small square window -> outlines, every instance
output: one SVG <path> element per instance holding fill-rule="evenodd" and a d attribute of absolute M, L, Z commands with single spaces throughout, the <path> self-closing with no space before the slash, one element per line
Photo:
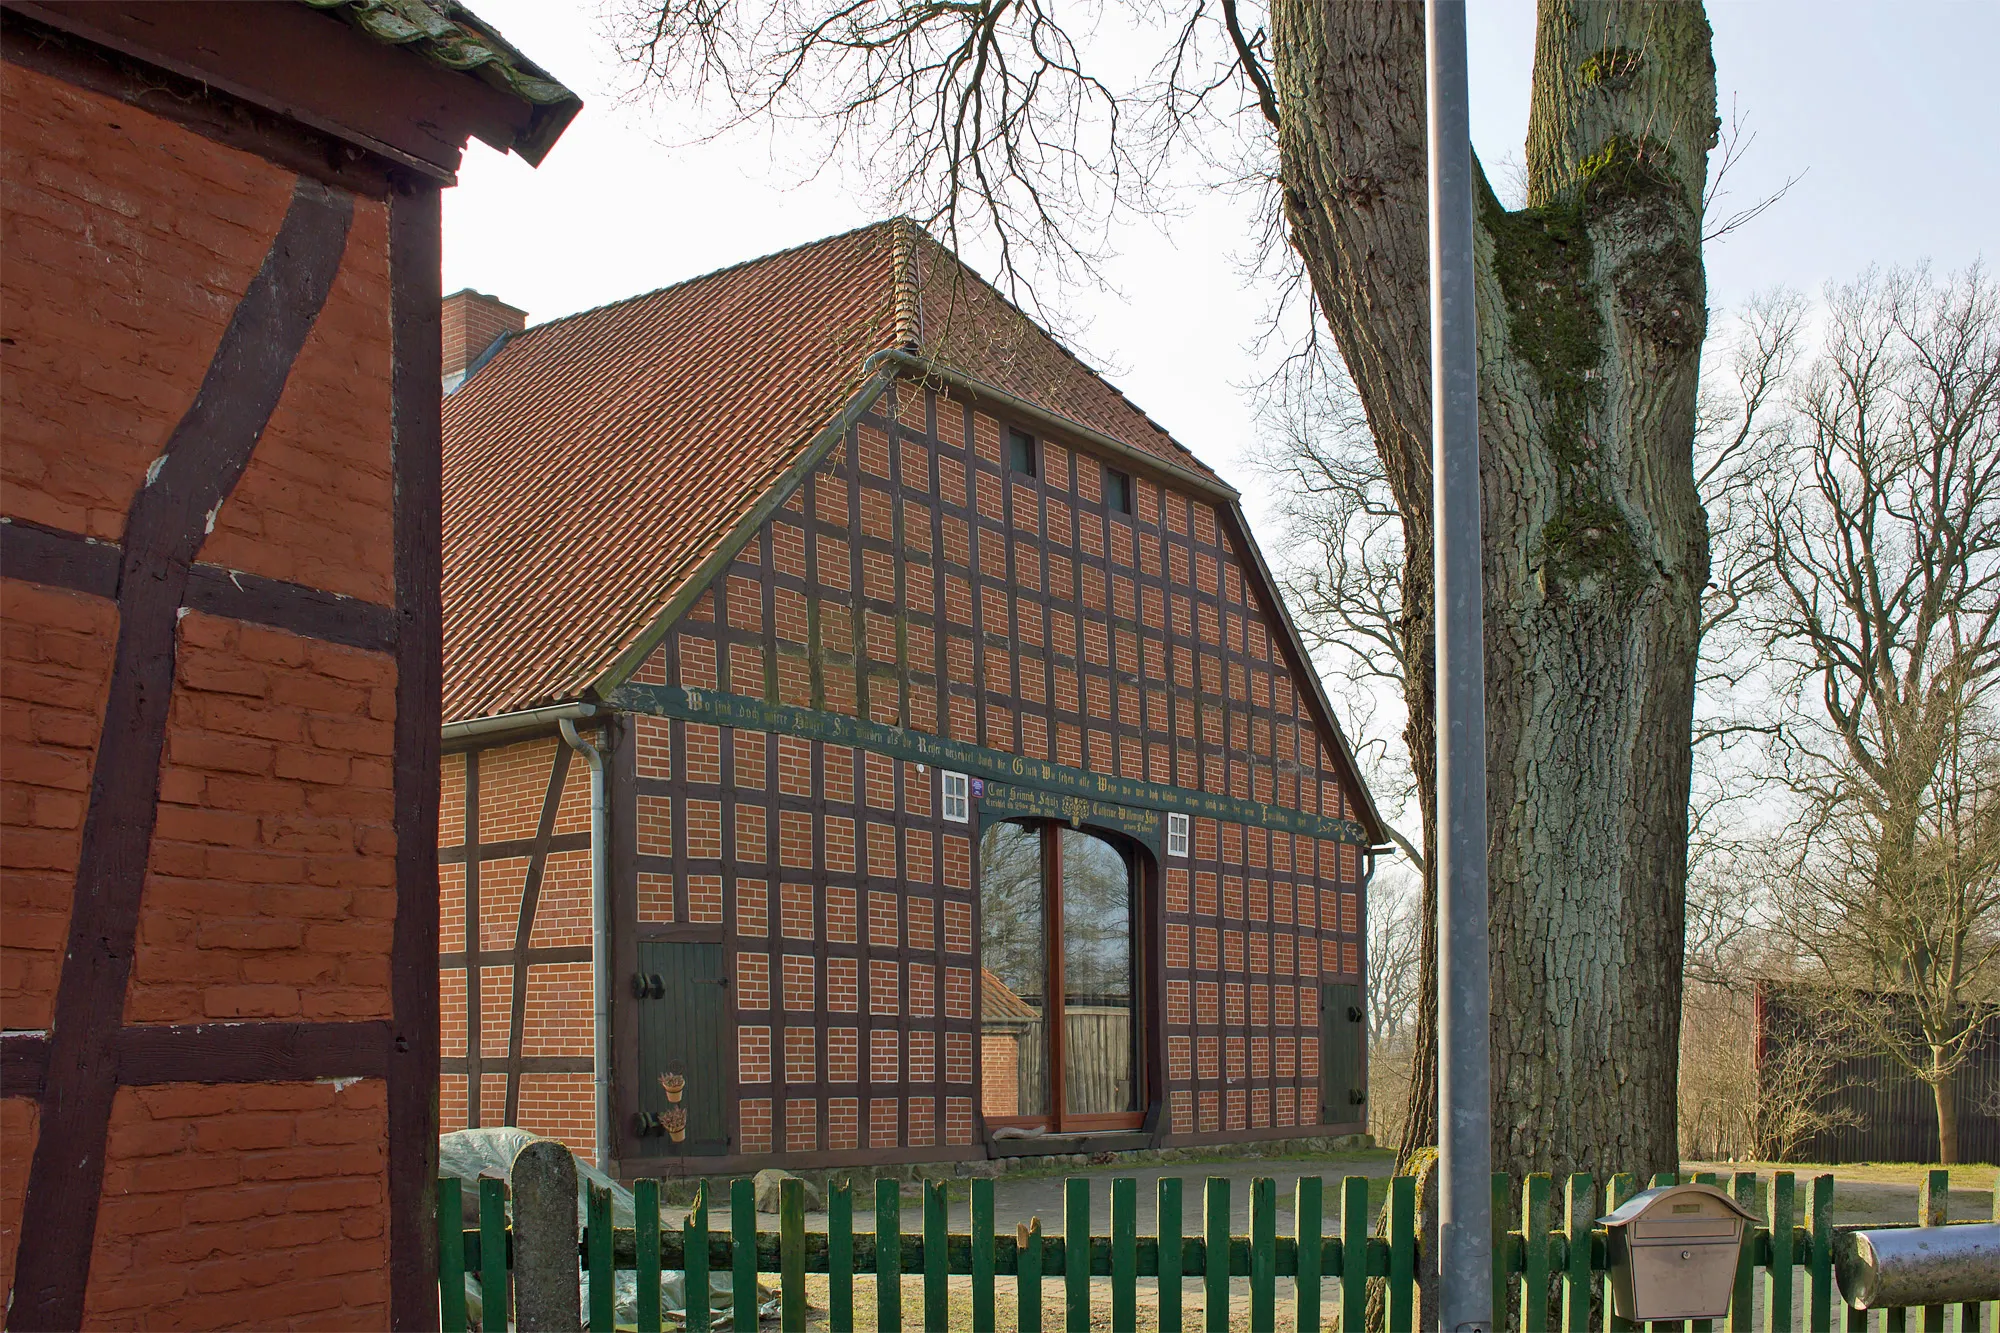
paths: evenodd
<path fill-rule="evenodd" d="M 1170 813 L 1167 818 L 1167 852 L 1170 857 L 1187 857 L 1189 853 L 1189 841 L 1190 819 L 1188 815 L 1179 813 Z"/>
<path fill-rule="evenodd" d="M 1129 474 L 1107 468 L 1105 476 L 1104 497 L 1107 511 L 1128 514 L 1132 514 L 1132 480 Z"/>
<path fill-rule="evenodd" d="M 1032 477 L 1038 474 L 1037 443 L 1033 437 L 1019 430 L 1009 429 L 1009 463 L 1013 471 Z"/>
<path fill-rule="evenodd" d="M 946 771 L 942 773 L 942 815 L 947 821 L 963 823 L 969 822 L 968 780 L 966 774 Z"/>

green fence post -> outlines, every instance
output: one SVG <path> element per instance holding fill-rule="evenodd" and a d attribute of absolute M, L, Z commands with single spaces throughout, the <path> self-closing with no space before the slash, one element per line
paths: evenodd
<path fill-rule="evenodd" d="M 1067 1178 L 1064 1187 L 1064 1248 L 1065 1326 L 1069 1333 L 1090 1333 L 1090 1183 L 1088 1178 Z"/>
<path fill-rule="evenodd" d="M 853 1295 L 854 1257 L 852 1219 L 853 1194 L 851 1180 L 831 1185 L 828 1197 L 828 1222 L 829 1278 L 828 1321 L 829 1333 L 853 1333 Z"/>
<path fill-rule="evenodd" d="M 995 1291 L 995 1218 L 994 1181 L 989 1178 L 975 1178 L 970 1182 L 972 1323 L 975 1330 L 989 1330 L 996 1328 Z"/>
<path fill-rule="evenodd" d="M 1523 1181 L 1521 1200 L 1521 1224 L 1523 1251 L 1520 1285 L 1520 1327 L 1523 1333 L 1544 1333 L 1548 1325 L 1552 1178 L 1548 1173 L 1530 1173 Z"/>
<path fill-rule="evenodd" d="M 1044 1245 L 1041 1220 L 1037 1216 L 1017 1231 L 1017 1327 L 1020 1333 L 1041 1333 L 1043 1322 L 1042 1274 Z"/>
<path fill-rule="evenodd" d="M 900 1220 L 900 1187 L 897 1181 L 883 1179 L 876 1182 L 876 1213 L 877 1333 L 896 1333 L 901 1327 L 901 1268 L 902 1252 Z"/>
<path fill-rule="evenodd" d="M 923 1186 L 924 1328 L 940 1333 L 949 1328 L 949 1241 L 947 1188 L 944 1181 L 926 1181 Z"/>
<path fill-rule="evenodd" d="M 613 1252 L 612 1199 L 610 1188 L 591 1184 L 588 1188 L 586 1206 L 586 1228 L 589 1275 L 589 1297 L 588 1326 L 591 1333 L 615 1333 L 615 1269 Z"/>
<path fill-rule="evenodd" d="M 1513 1288 L 1512 1276 L 1516 1269 L 1513 1259 L 1508 1218 L 1514 1214 L 1514 1200 L 1511 1178 L 1503 1173 L 1495 1173 L 1491 1180 L 1490 1205 L 1490 1222 L 1492 1234 L 1492 1326 L 1496 1329 L 1505 1329 L 1511 1326 L 1510 1316 Z"/>
<path fill-rule="evenodd" d="M 1250 1328 L 1257 1333 L 1275 1329 L 1276 1235 L 1275 1182 L 1271 1178 L 1257 1177 L 1251 1181 L 1250 1215 Z"/>
<path fill-rule="evenodd" d="M 1602 1326 L 1607 1333 L 1627 1333 L 1636 1328 L 1636 1324 L 1618 1317 L 1614 1312 L 1612 1279 L 1607 1271 L 1602 1277 L 1600 1286 L 1602 1297 Z M 1634 1177 L 1628 1173 L 1615 1173 L 1607 1184 L 1605 1198 L 1605 1213 L 1612 1213 L 1636 1192 Z"/>
<path fill-rule="evenodd" d="M 1359 1330 L 1364 1329 L 1367 1301 L 1368 1250 L 1369 1226 L 1367 1192 L 1368 1182 L 1365 1177 L 1347 1176 L 1342 1180 L 1341 1219 L 1342 1258 L 1341 1263 L 1341 1330 Z"/>
<path fill-rule="evenodd" d="M 1813 1176 L 1808 1182 L 1805 1225 L 1811 1236 L 1808 1263 L 1807 1328 L 1813 1333 L 1832 1333 L 1832 1297 L 1833 1287 L 1832 1254 L 1833 1231 L 1832 1210 L 1834 1178 L 1830 1173 Z"/>
<path fill-rule="evenodd" d="M 708 1333 L 711 1324 L 710 1243 L 707 1183 L 698 1184 L 695 1201 L 685 1220 L 683 1257 L 685 1321 L 684 1326 L 688 1333 Z"/>
<path fill-rule="evenodd" d="M 464 1285 L 463 1182 L 455 1178 L 438 1178 L 436 1197 L 436 1221 L 438 1229 L 440 1320 L 442 1333 L 467 1333 L 467 1308 Z"/>
<path fill-rule="evenodd" d="M 1390 1267 L 1387 1309 L 1389 1330 L 1406 1330 L 1414 1327 L 1414 1293 L 1416 1277 L 1415 1178 L 1407 1176 L 1397 1176 L 1390 1179 L 1389 1207 L 1390 1221 L 1389 1233 Z"/>
<path fill-rule="evenodd" d="M 1181 1178 L 1161 1176 L 1156 1184 L 1156 1230 L 1158 1242 L 1158 1308 L 1161 1333 L 1181 1333 L 1183 1318 L 1182 1264 L 1183 1260 L 1183 1191 Z"/>
<path fill-rule="evenodd" d="M 1295 1276 L 1295 1327 L 1298 1333 L 1318 1333 L 1321 1328 L 1321 1267 L 1323 1255 L 1322 1205 L 1323 1180 L 1317 1175 L 1301 1175 L 1295 1187 L 1294 1232 L 1297 1252 Z"/>
<path fill-rule="evenodd" d="M 736 1179 L 731 1182 L 732 1244 L 732 1321 L 736 1333 L 756 1333 L 759 1322 L 757 1283 L 757 1220 L 754 1179 Z"/>
<path fill-rule="evenodd" d="M 780 1186 L 779 1244 L 780 1266 L 780 1326 L 784 1333 L 804 1333 L 806 1321 L 805 1263 L 806 1259 L 804 1180 L 787 1177 Z"/>
<path fill-rule="evenodd" d="M 1750 1222 L 1745 1228 L 1745 1239 L 1740 1252 L 1729 1311 L 1725 1326 L 1726 1333 L 1751 1333 L 1755 1293 L 1756 1254 L 1758 1246 L 1758 1226 Z M 1729 1192 L 1736 1203 L 1746 1211 L 1754 1214 L 1757 1208 L 1758 1178 L 1757 1173 L 1739 1171 L 1731 1174 Z"/>
<path fill-rule="evenodd" d="M 1566 1180 L 1564 1200 L 1564 1213 L 1567 1253 L 1562 1280 L 1562 1326 L 1566 1333 L 1588 1333 L 1591 1301 L 1595 1211 L 1593 1176 L 1588 1173 L 1573 1173 Z"/>
<path fill-rule="evenodd" d="M 1924 1228 L 1942 1226 L 1948 1223 L 1949 1205 L 1950 1171 L 1945 1168 L 1927 1170 L 1921 1183 L 1918 1204 L 1918 1226 Z M 1922 1326 L 1925 1333 L 1944 1333 L 1946 1321 L 1946 1308 L 1940 1305 L 1922 1306 Z"/>
<path fill-rule="evenodd" d="M 1764 1329 L 1769 1330 L 1788 1329 L 1792 1326 L 1793 1298 L 1795 1177 L 1791 1171 L 1775 1172 L 1769 1186 L 1767 1220 L 1770 1232 L 1770 1262 L 1767 1268 Z"/>
<path fill-rule="evenodd" d="M 1111 1225 L 1112 1329 L 1117 1330 L 1136 1328 L 1137 1314 L 1136 1278 L 1137 1267 L 1136 1179 L 1125 1177 L 1111 1181 Z"/>
<path fill-rule="evenodd" d="M 661 1235 L 659 1209 L 659 1181 L 651 1179 L 639 1179 L 634 1182 L 635 1300 L 635 1323 L 638 1333 L 661 1333 L 662 1317 L 660 1297 L 661 1275 Z"/>
<path fill-rule="evenodd" d="M 1208 1177 L 1204 1197 L 1205 1282 L 1204 1287 L 1204 1328 L 1207 1333 L 1229 1333 L 1229 1268 L 1230 1228 L 1229 1181 L 1221 1177 Z"/>
<path fill-rule="evenodd" d="M 479 1181 L 480 1217 L 480 1285 L 482 1308 L 482 1328 L 488 1333 L 505 1333 L 509 1322 L 509 1283 L 508 1230 L 506 1211 L 506 1182 L 498 1178 L 486 1177 Z"/>

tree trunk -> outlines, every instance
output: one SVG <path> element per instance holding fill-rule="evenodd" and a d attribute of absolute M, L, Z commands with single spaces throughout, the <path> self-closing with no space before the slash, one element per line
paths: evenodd
<path fill-rule="evenodd" d="M 1934 1057 L 1934 1072 L 1930 1082 L 1933 1089 L 1939 1136 L 1939 1165 L 1960 1164 L 1959 1143 L 1959 1115 L 1956 1092 L 1956 1072 L 1944 1069 L 1943 1052 L 1938 1052 Z"/>
<path fill-rule="evenodd" d="M 1700 593 L 1708 574 L 1708 536 L 1691 469 L 1697 370 L 1706 321 L 1699 201 L 1716 126 L 1708 26 L 1698 5 L 1542 3 L 1528 150 L 1529 207 L 1509 214 L 1481 183 L 1477 254 L 1489 757 L 1494 1169 L 1650 1173 L 1674 1168 L 1690 734 Z M 1290 233 L 1364 404 L 1406 525 L 1412 642 L 1431 641 L 1427 175 L 1421 6 L 1274 0 L 1272 25 L 1284 201 Z M 1409 742 L 1423 803 L 1426 848 L 1435 847 L 1433 681 L 1421 670 L 1409 684 Z M 1435 992 L 1423 996 L 1411 1111 L 1412 1143 L 1435 1139 Z M 1425 930 L 1424 978 L 1436 977 L 1435 931 Z"/>

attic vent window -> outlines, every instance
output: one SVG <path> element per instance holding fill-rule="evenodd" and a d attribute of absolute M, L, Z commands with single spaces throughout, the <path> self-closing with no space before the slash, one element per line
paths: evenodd
<path fill-rule="evenodd" d="M 1008 437 L 1010 466 L 1013 471 L 1032 477 L 1038 474 L 1038 453 L 1036 439 L 1024 432 L 1010 428 Z"/>
<path fill-rule="evenodd" d="M 1108 512 L 1132 514 L 1132 480 L 1129 474 L 1106 468 L 1104 488 L 1104 498 Z"/>

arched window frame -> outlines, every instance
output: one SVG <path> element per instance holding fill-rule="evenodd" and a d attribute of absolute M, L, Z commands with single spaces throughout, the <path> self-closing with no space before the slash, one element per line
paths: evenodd
<path fill-rule="evenodd" d="M 985 833 L 997 823 L 1009 823 L 1035 831 L 1041 841 L 1045 968 L 1044 1037 L 1049 1070 L 1048 1111 L 1029 1115 L 991 1116 L 981 1112 L 988 1129 L 1007 1127 L 1040 1128 L 1067 1135 L 1139 1130 L 1149 1121 L 1159 1102 L 1161 1023 L 1156 915 L 1157 870 L 1143 845 L 1118 830 L 1046 819 L 1012 818 L 983 821 L 976 849 L 983 849 Z M 1117 1113 L 1077 1113 L 1066 1110 L 1066 1043 L 1061 832 L 1072 828 L 1104 843 L 1118 853 L 1130 879 L 1132 897 L 1134 1109 Z"/>

